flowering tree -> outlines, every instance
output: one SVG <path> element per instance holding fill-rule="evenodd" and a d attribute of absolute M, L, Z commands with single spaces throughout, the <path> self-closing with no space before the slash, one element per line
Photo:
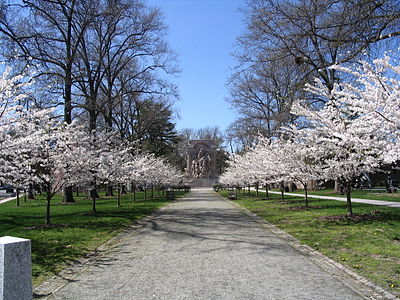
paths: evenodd
<path fill-rule="evenodd" d="M 6 143 L 6 161 L 4 161 L 6 172 L 5 176 L 11 182 L 15 184 L 26 185 L 29 183 L 36 183 L 46 195 L 46 211 L 45 224 L 50 226 L 50 206 L 51 200 L 56 193 L 59 192 L 66 183 L 75 181 L 75 173 L 67 167 L 69 163 L 65 159 L 65 157 L 75 129 L 72 125 L 68 126 L 57 121 L 52 114 L 50 110 L 33 110 L 28 113 L 16 119 L 8 126 L 9 138 Z"/>
<path fill-rule="evenodd" d="M 9 175 L 12 171 L 9 167 L 7 163 L 10 159 L 9 154 L 10 154 L 10 150 L 7 144 L 10 139 L 12 134 L 10 126 L 15 122 L 22 112 L 20 102 L 28 96 L 25 91 L 30 84 L 24 75 L 12 75 L 12 69 L 8 66 L 6 66 L 0 76 L 0 181 L 5 181 L 10 179 Z M 19 205 L 18 198 L 17 196 L 17 205 Z"/>
<path fill-rule="evenodd" d="M 243 180 L 251 180 L 255 178 L 267 178 L 271 182 L 290 180 L 301 182 L 307 192 L 307 181 L 311 179 L 333 179 L 340 182 L 346 193 L 348 214 L 352 215 L 351 191 L 352 185 L 357 178 L 364 173 L 372 173 L 381 169 L 383 165 L 392 163 L 399 159 L 400 125 L 400 66 L 395 66 L 390 63 L 390 58 L 386 56 L 381 59 L 375 60 L 372 64 L 364 61 L 353 67 L 333 66 L 335 70 L 346 73 L 352 77 L 353 82 L 337 84 L 329 88 L 320 80 L 316 80 L 314 85 L 308 85 L 306 90 L 319 99 L 323 99 L 326 104 L 320 110 L 313 110 L 305 100 L 299 100 L 294 104 L 291 112 L 310 124 L 307 128 L 293 126 L 284 130 L 286 141 L 260 139 L 259 144 L 244 155 L 231 161 L 227 173 L 220 179 L 224 182 L 232 183 L 239 178 Z"/>
<path fill-rule="evenodd" d="M 319 168 L 321 178 L 338 180 L 344 188 L 347 199 L 348 214 L 352 215 L 351 196 L 352 183 L 363 173 L 373 173 L 380 169 L 384 163 L 393 162 L 399 155 L 392 150 L 398 142 L 395 117 L 398 113 L 394 107 L 399 107 L 399 100 L 392 97 L 398 94 L 398 85 L 397 80 L 385 78 L 379 70 L 383 65 L 387 65 L 387 60 L 377 60 L 374 68 L 365 62 L 362 63 L 363 71 L 353 71 L 344 68 L 334 67 L 349 72 L 356 77 L 356 84 L 336 84 L 332 91 L 325 87 L 320 80 L 316 80 L 315 86 L 308 86 L 308 90 L 319 97 L 326 99 L 327 103 L 321 110 L 315 111 L 309 108 L 304 101 L 299 101 L 293 106 L 292 113 L 305 118 L 310 122 L 311 127 L 303 129 L 292 127 L 292 134 L 305 145 L 314 148 L 314 159 L 319 162 L 315 167 Z"/>

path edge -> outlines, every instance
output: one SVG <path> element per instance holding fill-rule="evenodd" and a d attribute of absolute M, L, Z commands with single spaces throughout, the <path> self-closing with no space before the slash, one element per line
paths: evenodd
<path fill-rule="evenodd" d="M 400 300 L 398 297 L 353 271 L 344 265 L 333 260 L 316 250 L 307 245 L 301 244 L 299 240 L 294 237 L 256 214 L 215 192 L 214 193 L 232 205 L 238 208 L 260 225 L 268 229 L 278 237 L 285 241 L 295 249 L 307 257 L 315 264 L 325 271 L 332 275 L 342 283 L 366 299 Z"/>

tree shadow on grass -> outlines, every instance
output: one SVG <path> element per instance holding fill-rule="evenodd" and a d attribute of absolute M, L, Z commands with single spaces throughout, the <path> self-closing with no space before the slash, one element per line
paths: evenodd
<path fill-rule="evenodd" d="M 60 270 L 60 266 L 66 266 L 77 261 L 78 258 L 89 252 L 89 249 L 81 246 L 76 246 L 78 243 L 74 243 L 74 240 L 69 237 L 68 240 L 46 240 L 36 239 L 31 241 L 32 249 L 32 261 L 33 265 L 32 272 L 33 277 L 36 277 L 44 273 L 51 274 L 57 274 Z M 79 237 L 75 238 L 78 242 Z"/>

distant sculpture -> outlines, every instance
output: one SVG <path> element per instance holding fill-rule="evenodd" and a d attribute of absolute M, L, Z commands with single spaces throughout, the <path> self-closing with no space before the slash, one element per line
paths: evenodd
<path fill-rule="evenodd" d="M 209 154 L 203 149 L 205 148 L 200 148 L 197 154 L 192 160 L 192 167 L 191 165 L 192 174 L 193 178 L 206 178 L 210 177 L 211 169 L 211 158 Z"/>

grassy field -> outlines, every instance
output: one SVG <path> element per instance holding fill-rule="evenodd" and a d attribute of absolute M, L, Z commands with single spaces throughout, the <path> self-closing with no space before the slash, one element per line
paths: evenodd
<path fill-rule="evenodd" d="M 38 196 L 36 200 L 21 201 L 21 207 L 15 207 L 15 200 L 0 204 L 0 236 L 13 236 L 30 239 L 32 243 L 32 262 L 33 282 L 35 286 L 45 279 L 59 271 L 75 260 L 86 255 L 136 221 L 168 203 L 166 199 L 155 194 L 155 198 L 144 200 L 144 193 L 137 193 L 137 203 L 132 203 L 132 195 L 123 195 L 121 208 L 116 206 L 116 197 L 102 197 L 97 200 L 97 214 L 92 213 L 92 202 L 84 196 L 75 197 L 77 204 L 61 204 L 61 197 L 56 195 L 52 202 L 51 213 L 53 226 L 44 228 L 45 204 L 44 196 Z M 178 196 L 184 193 L 177 192 Z"/>
<path fill-rule="evenodd" d="M 281 200 L 280 195 L 270 194 L 270 199 L 266 200 L 263 192 L 258 199 L 254 191 L 252 196 L 240 194 L 235 202 L 260 216 L 298 239 L 301 243 L 306 244 L 319 251 L 334 260 L 346 265 L 351 269 L 400 297 L 400 209 L 356 203 L 353 204 L 354 218 L 346 218 L 346 203 L 342 201 L 310 199 L 310 208 L 304 209 L 304 200 L 298 197 L 285 196 L 285 201 Z M 220 191 L 223 196 L 227 195 L 228 191 Z"/>
<path fill-rule="evenodd" d="M 353 198 L 360 198 L 374 200 L 389 201 L 400 202 L 400 191 L 397 193 L 387 193 L 384 191 L 378 191 L 358 190 L 354 190 L 351 194 L 352 199 Z M 325 190 L 312 191 L 308 191 L 309 196 L 310 195 L 315 195 L 328 196 L 341 197 L 345 198 L 346 196 L 339 193 L 335 193 L 333 189 L 323 189 Z M 300 189 L 292 193 L 300 194 L 304 195 L 304 190 Z M 279 189 L 273 189 L 273 191 L 281 192 L 280 191 Z"/>

